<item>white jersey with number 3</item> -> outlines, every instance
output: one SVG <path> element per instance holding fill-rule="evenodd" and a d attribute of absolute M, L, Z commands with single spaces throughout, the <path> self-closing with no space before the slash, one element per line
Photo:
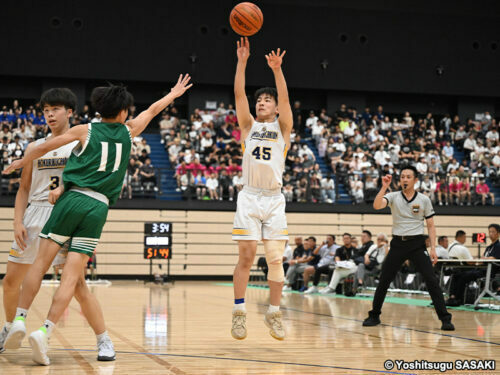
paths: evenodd
<path fill-rule="evenodd" d="M 261 189 L 274 190 L 282 187 L 282 178 L 285 165 L 285 159 L 287 150 L 287 146 L 282 134 L 278 120 L 271 123 L 262 123 L 255 121 L 248 135 L 242 144 L 243 150 L 242 175 L 245 186 Z"/>
<path fill-rule="evenodd" d="M 73 149 L 79 142 L 75 141 L 59 148 L 51 151 L 39 158 L 33 161 L 31 186 L 29 196 L 29 202 L 36 201 L 44 201 L 48 200 L 49 192 L 62 184 L 62 174 L 67 161 Z M 37 146 L 45 142 L 48 139 L 44 138 L 35 141 L 33 146 Z"/>

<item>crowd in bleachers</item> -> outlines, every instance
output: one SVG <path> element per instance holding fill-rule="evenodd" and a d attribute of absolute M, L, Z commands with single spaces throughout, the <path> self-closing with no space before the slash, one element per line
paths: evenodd
<path fill-rule="evenodd" d="M 404 164 L 413 164 L 420 173 L 420 180 L 416 186 L 417 190 L 427 195 L 438 205 L 454 205 L 491 204 L 495 201 L 494 188 L 500 186 L 500 144 L 497 120 L 489 112 L 464 121 L 457 116 L 434 117 L 431 112 L 419 119 L 407 112 L 400 118 L 386 116 L 381 105 L 374 111 L 367 107 L 361 114 L 343 103 L 335 113 L 329 113 L 324 109 L 320 111 L 304 111 L 299 101 L 293 104 L 294 124 L 290 149 L 287 154 L 283 185 L 283 191 L 287 202 L 321 202 L 334 203 L 338 198 L 338 184 L 343 183 L 353 203 L 372 202 L 380 185 L 381 175 L 393 173 L 392 191 L 399 188 L 397 175 Z M 173 105 L 164 111 L 159 122 L 160 134 L 175 174 L 178 189 L 186 199 L 234 200 L 242 186 L 241 165 L 242 158 L 240 132 L 234 107 L 221 102 L 216 110 L 196 110 L 185 120 Z M 2 159 L 3 168 L 22 155 L 27 144 L 50 133 L 40 107 L 36 104 L 24 108 L 15 100 L 9 105 L 3 105 L 0 112 Z M 158 189 L 158 172 L 150 160 L 150 147 L 144 139 L 137 137 L 135 141 L 121 198 L 155 196 Z M 99 114 L 91 112 L 87 105 L 71 118 L 71 125 L 100 121 Z M 19 180 L 19 172 L 2 178 L 2 194 L 15 193 Z M 320 161 L 326 163 L 327 169 L 320 167 Z M 130 117 L 134 116 L 135 108 L 131 108 Z"/>
<path fill-rule="evenodd" d="M 359 243 L 349 232 L 342 235 L 341 244 L 337 244 L 335 235 L 327 235 L 324 240 L 310 236 L 305 239 L 296 236 L 292 247 L 288 243 L 282 260 L 285 274 L 284 292 L 294 290 L 307 294 L 317 293 L 324 294 L 341 294 L 352 296 L 368 287 L 375 287 L 386 256 L 390 250 L 389 237 L 384 233 L 378 233 L 374 239 L 370 230 L 363 230 Z M 485 268 L 463 270 L 462 268 L 451 269 L 445 268 L 443 273 L 447 275 L 442 281 L 443 287 L 450 295 L 446 305 L 457 306 L 475 301 L 481 289 L 480 285 L 486 273 Z M 436 252 L 439 259 L 457 259 L 469 261 L 475 258 L 465 244 L 467 235 L 463 230 L 457 230 L 453 242 L 446 236 L 439 236 Z M 403 265 L 392 283 L 392 288 L 407 290 L 426 290 L 423 278 L 419 275 L 411 261 L 406 261 Z M 491 224 L 488 228 L 490 244 L 481 256 L 500 259 L 500 245 L 499 241 L 500 229 L 499 224 Z M 500 268 L 493 266 L 491 278 L 491 289 L 500 295 Z M 258 259 L 257 267 L 267 276 L 268 269 L 265 257 Z M 441 277 L 441 266 L 435 268 L 437 277 Z M 469 288 L 473 290 L 472 297 L 468 296 Z M 430 242 L 428 238 L 425 245 L 430 248 Z M 321 282 L 325 287 L 318 288 Z"/>
<path fill-rule="evenodd" d="M 31 142 L 49 135 L 50 129 L 46 122 L 39 104 L 31 105 L 24 107 L 20 105 L 18 100 L 14 100 L 11 105 L 2 105 L 0 113 L 0 122 L 2 130 L 0 135 L 1 147 L 1 170 L 3 170 L 15 160 L 23 157 L 27 145 Z M 150 148 L 145 139 L 138 137 L 133 140 L 130 162 L 124 184 L 122 197 L 145 196 L 153 197 L 157 190 L 156 173 L 155 169 L 151 163 L 150 154 Z M 70 119 L 70 126 L 81 124 L 100 122 L 102 117 L 97 113 L 91 113 L 88 105 L 85 105 L 81 111 L 73 115 Z M 14 194 L 17 190 L 20 180 L 20 172 L 17 171 L 7 176 L 1 176 L 1 194 Z M 135 106 L 129 112 L 129 117 L 133 118 L 135 111 Z"/>
<path fill-rule="evenodd" d="M 333 203 L 337 198 L 337 182 L 344 183 L 354 203 L 372 202 L 380 185 L 381 176 L 387 173 L 395 175 L 391 189 L 399 189 L 398 175 L 401 167 L 408 164 L 414 165 L 420 173 L 420 180 L 415 188 L 430 197 L 436 204 L 443 205 L 453 204 L 464 205 L 494 203 L 495 198 L 490 186 L 500 186 L 500 145 L 497 121 L 487 111 L 480 119 L 461 121 L 460 117 L 446 115 L 438 120 L 431 112 L 422 118 L 415 118 L 407 111 L 401 119 L 387 117 L 381 105 L 373 112 L 367 107 L 362 114 L 342 103 L 338 111 L 329 115 L 325 109 L 318 112 L 310 111 L 306 117 L 300 103 L 296 102 L 293 107 L 294 117 L 294 131 L 291 138 L 292 143 L 287 155 L 283 184 L 283 192 L 288 202 L 324 202 Z M 220 103 L 216 110 L 195 110 L 188 120 L 181 120 L 167 109 L 160 122 L 160 129 L 171 163 L 175 165 L 178 190 L 183 192 L 186 198 L 232 200 L 241 187 L 241 160 L 240 133 L 234 108 Z M 315 155 L 315 150 L 330 168 L 322 171 Z M 313 150 L 308 144 L 307 140 L 313 140 Z M 459 155 L 464 155 L 460 163 L 457 159 Z"/>

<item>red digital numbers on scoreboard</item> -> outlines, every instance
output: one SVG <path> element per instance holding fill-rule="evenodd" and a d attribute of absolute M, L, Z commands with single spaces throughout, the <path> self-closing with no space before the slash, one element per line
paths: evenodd
<path fill-rule="evenodd" d="M 486 243 L 486 233 L 473 233 L 472 236 L 472 242 L 475 243 Z"/>

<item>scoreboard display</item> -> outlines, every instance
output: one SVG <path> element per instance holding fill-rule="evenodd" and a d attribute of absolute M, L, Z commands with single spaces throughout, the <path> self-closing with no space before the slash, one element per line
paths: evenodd
<path fill-rule="evenodd" d="M 144 228 L 144 259 L 171 259 L 172 255 L 172 223 L 166 222 L 146 222 Z"/>
<path fill-rule="evenodd" d="M 472 236 L 472 241 L 473 243 L 477 243 L 481 244 L 486 243 L 486 239 L 487 239 L 486 233 L 473 233 Z"/>

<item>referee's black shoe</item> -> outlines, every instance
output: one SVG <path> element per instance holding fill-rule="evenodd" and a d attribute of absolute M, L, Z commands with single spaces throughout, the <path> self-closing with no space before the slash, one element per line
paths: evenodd
<path fill-rule="evenodd" d="M 451 322 L 451 318 L 443 320 L 442 319 L 442 323 L 441 330 L 448 331 L 454 331 L 455 329 L 454 325 Z"/>
<path fill-rule="evenodd" d="M 375 326 L 381 323 L 380 319 L 378 314 L 373 314 L 370 310 L 369 315 L 365 320 L 364 320 L 362 325 L 365 326 Z"/>

